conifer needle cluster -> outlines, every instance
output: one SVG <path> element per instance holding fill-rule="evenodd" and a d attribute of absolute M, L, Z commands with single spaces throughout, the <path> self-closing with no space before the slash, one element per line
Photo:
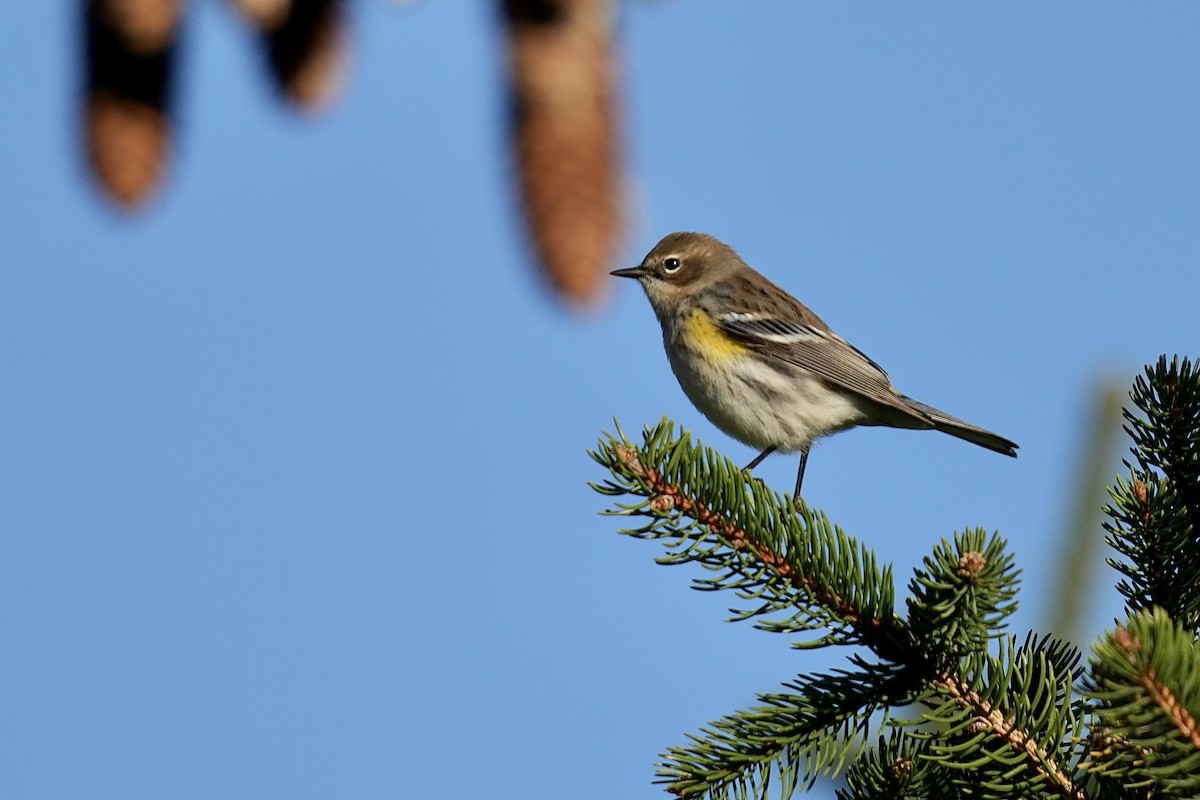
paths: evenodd
<path fill-rule="evenodd" d="M 719 718 L 664 754 L 657 775 L 669 792 L 683 798 L 788 798 L 823 776 L 841 775 L 839 798 L 1143 798 L 1200 796 L 1200 491 L 1200 376 L 1187 359 L 1162 359 L 1137 380 L 1125 416 L 1134 458 L 1111 491 L 1107 528 L 1128 616 L 1096 641 L 1086 665 L 1074 646 L 1046 635 L 1011 633 L 1006 625 L 1017 605 L 1019 570 L 1005 540 L 981 529 L 968 529 L 936 544 L 910 578 L 900 603 L 891 567 L 877 563 L 871 549 L 830 521 L 824 513 L 772 491 L 665 418 L 634 443 L 620 431 L 602 438 L 592 457 L 610 472 L 594 489 L 613 498 L 611 513 L 637 522 L 622 533 L 663 545 L 659 563 L 700 565 L 693 586 L 704 591 L 730 591 L 738 603 L 730 618 L 794 638 L 797 647 L 841 649 L 844 657 L 828 671 L 794 676 L 747 708 Z"/>

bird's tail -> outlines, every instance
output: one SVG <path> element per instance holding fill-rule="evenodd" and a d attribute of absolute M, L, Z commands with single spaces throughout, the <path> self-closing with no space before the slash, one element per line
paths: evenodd
<path fill-rule="evenodd" d="M 928 418 L 932 422 L 935 429 L 964 440 L 1003 454 L 1016 457 L 1018 445 L 1014 442 L 996 434 L 945 413 L 937 409 L 904 396 L 903 399 L 917 411 Z"/>

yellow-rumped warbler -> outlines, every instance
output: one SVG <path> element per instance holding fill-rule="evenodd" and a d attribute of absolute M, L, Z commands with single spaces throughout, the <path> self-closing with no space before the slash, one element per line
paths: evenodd
<path fill-rule="evenodd" d="M 730 246 L 705 233 L 677 232 L 664 237 L 637 267 L 613 271 L 613 275 L 639 280 L 661 325 L 666 352 L 679 383 L 693 404 L 724 433 L 763 451 L 744 468 L 749 472 L 772 452 L 801 453 L 794 496 L 798 500 L 810 448 L 815 439 L 860 425 L 917 429 L 935 429 L 1015 458 L 1016 443 L 896 392 L 885 370 L 836 334 L 812 311 L 747 265 Z"/>

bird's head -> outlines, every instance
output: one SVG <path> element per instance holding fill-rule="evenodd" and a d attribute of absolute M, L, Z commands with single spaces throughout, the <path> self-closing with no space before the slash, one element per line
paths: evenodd
<path fill-rule="evenodd" d="M 710 285 L 747 267 L 733 249 L 719 240 L 707 234 L 691 232 L 676 232 L 666 236 L 649 252 L 637 267 L 614 270 L 611 275 L 636 279 L 641 283 L 651 304 L 659 315 L 668 314 L 680 307 L 684 301 Z"/>

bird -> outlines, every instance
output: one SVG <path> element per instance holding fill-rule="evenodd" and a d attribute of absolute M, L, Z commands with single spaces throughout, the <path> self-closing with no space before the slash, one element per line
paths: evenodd
<path fill-rule="evenodd" d="M 798 505 L 811 446 L 819 439 L 860 425 L 936 430 L 1014 458 L 1019 446 L 1013 441 L 899 393 L 884 369 L 840 336 L 804 304 L 749 266 L 732 247 L 706 233 L 676 232 L 663 237 L 636 267 L 613 270 L 610 274 L 639 281 L 660 324 L 668 360 L 681 388 L 695 407 L 722 432 L 760 452 L 743 470 L 748 474 L 773 452 L 801 454 L 792 501 Z"/>

